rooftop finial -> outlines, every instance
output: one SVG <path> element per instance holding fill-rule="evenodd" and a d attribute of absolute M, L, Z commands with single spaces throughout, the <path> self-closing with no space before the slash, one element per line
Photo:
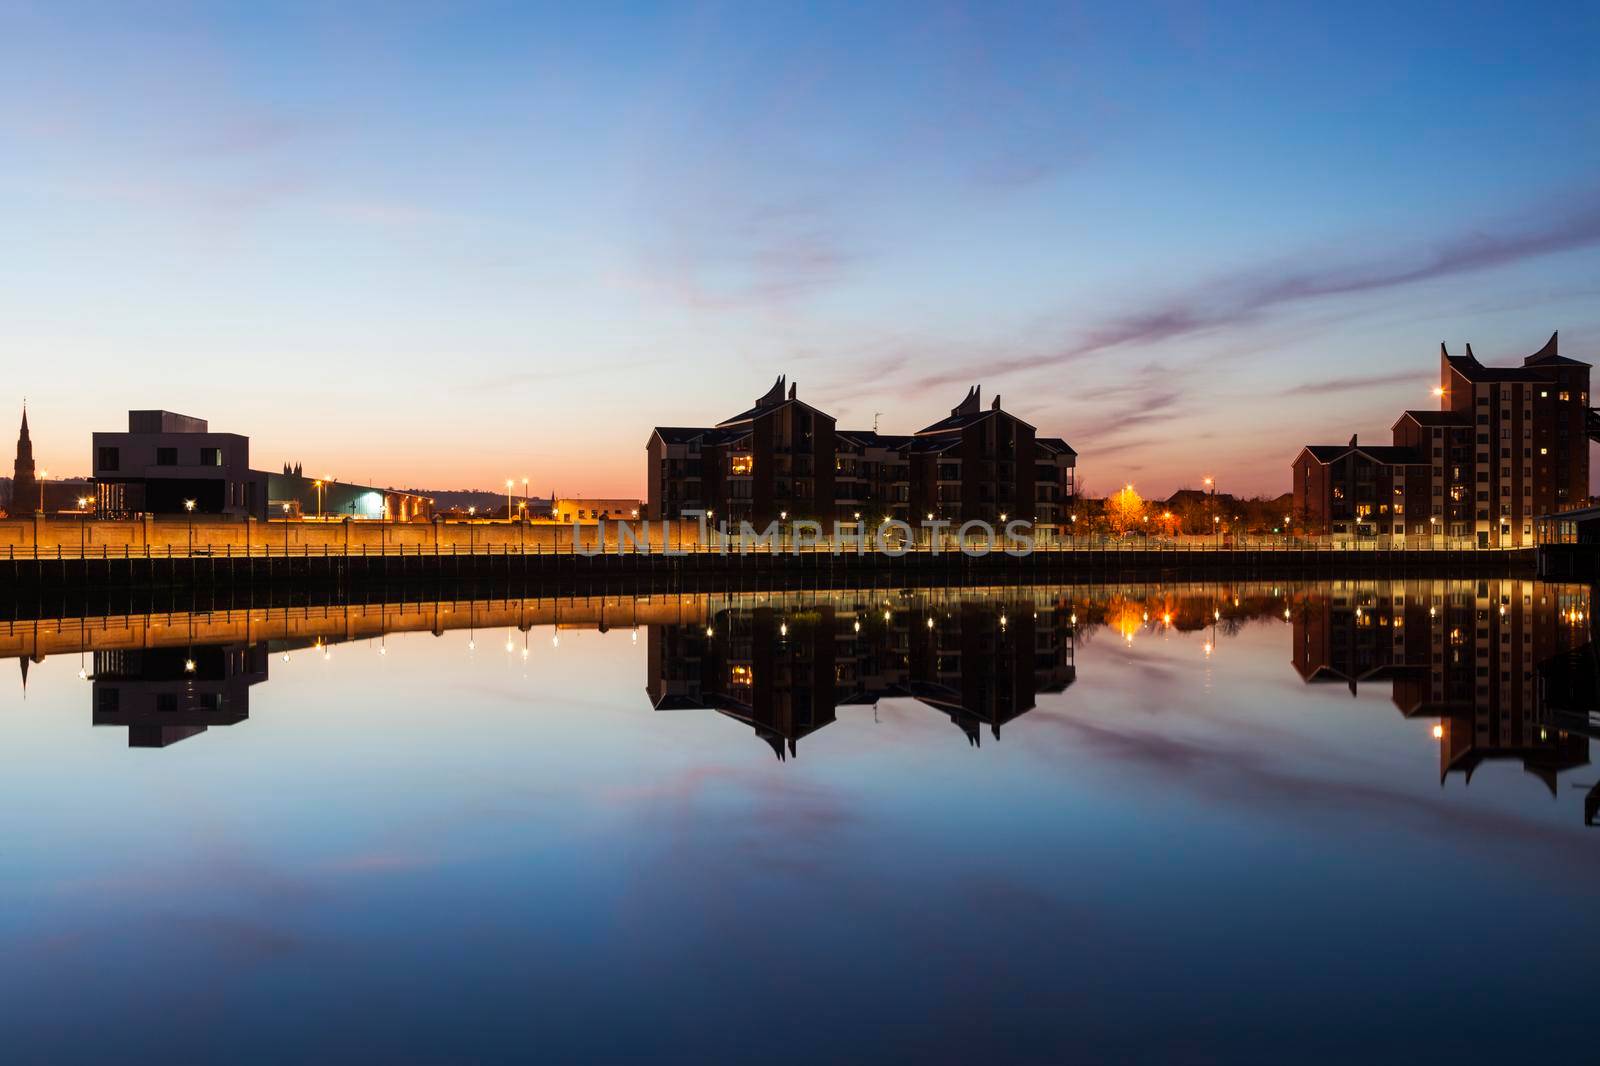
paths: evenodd
<path fill-rule="evenodd" d="M 786 379 L 785 375 L 779 375 L 771 389 L 757 401 L 756 407 L 767 407 L 782 402 L 785 394 Z"/>
<path fill-rule="evenodd" d="M 961 403 L 951 411 L 952 417 L 974 414 L 978 412 L 981 406 L 981 386 L 975 385 L 970 388 L 968 393 Z"/>
<path fill-rule="evenodd" d="M 1559 331 L 1555 331 L 1545 345 L 1537 352 L 1528 358 L 1525 362 L 1532 362 L 1547 358 L 1554 358 L 1559 356 L 1558 343 Z"/>

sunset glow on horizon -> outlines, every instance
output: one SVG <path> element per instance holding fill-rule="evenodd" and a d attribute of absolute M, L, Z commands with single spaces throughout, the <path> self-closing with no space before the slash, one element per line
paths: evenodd
<path fill-rule="evenodd" d="M 10 440 L 26 396 L 37 462 L 60 477 L 89 473 L 91 431 L 123 429 L 129 408 L 169 408 L 251 437 L 252 466 L 275 471 L 285 461 L 363 485 L 495 491 L 509 477 L 536 495 L 641 498 L 652 426 L 709 426 L 746 408 L 782 374 L 842 428 L 908 434 L 941 419 L 975 383 L 1021 418 L 1078 449 L 1081 484 L 1095 496 L 1132 481 L 1151 499 L 1214 475 L 1221 494 L 1286 493 L 1292 459 L 1306 441 L 1386 440 L 1397 410 L 1437 407 L 1439 342 L 1495 365 L 1519 362 L 1559 328 L 1563 352 L 1591 362 L 1599 352 L 1600 195 L 1595 111 L 1597 10 L 1556 4 L 1535 11 L 1241 10 L 882 5 L 653 7 L 616 11 L 398 6 L 344 14 L 306 3 L 268 14 L 19 8 L 0 13 L 0 125 L 9 249 L 0 291 L 10 387 L 0 399 L 0 431 Z"/>

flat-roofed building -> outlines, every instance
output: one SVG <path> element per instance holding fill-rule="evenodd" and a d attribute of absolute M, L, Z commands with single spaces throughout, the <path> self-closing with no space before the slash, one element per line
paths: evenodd
<path fill-rule="evenodd" d="M 263 517 L 266 512 L 266 474 L 250 470 L 250 438 L 239 434 L 211 432 L 205 420 L 162 410 L 130 411 L 126 432 L 95 432 L 91 438 L 97 513 L 106 516 L 195 512 Z"/>

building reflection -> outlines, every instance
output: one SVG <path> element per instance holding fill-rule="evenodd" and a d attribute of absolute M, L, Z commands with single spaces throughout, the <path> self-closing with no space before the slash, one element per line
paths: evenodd
<path fill-rule="evenodd" d="M 1306 683 L 1342 683 L 1355 695 L 1362 683 L 1388 684 L 1395 707 L 1407 718 L 1433 719 L 1441 783 L 1456 773 L 1467 782 L 1485 761 L 1516 762 L 1555 795 L 1558 774 L 1589 763 L 1588 736 L 1573 729 L 1548 695 L 1550 664 L 1563 662 L 1578 648 L 1588 648 L 1589 590 L 1576 586 L 1555 586 L 1529 580 L 1501 579 L 1475 582 L 1394 582 L 1335 588 L 1301 601 L 1294 613 L 1293 663 Z"/>
<path fill-rule="evenodd" d="M 1427 722 L 1438 751 L 1439 780 L 1468 782 L 1486 761 L 1518 765 L 1554 794 L 1562 775 L 1589 764 L 1589 739 L 1600 735 L 1600 659 L 1593 644 L 1590 588 L 1499 578 L 1491 581 L 1369 581 L 1306 586 L 1236 585 L 856 591 L 389 602 L 0 622 L 0 658 L 16 658 L 25 696 L 30 670 L 53 656 L 77 655 L 94 725 L 126 729 L 129 747 L 166 747 L 213 728 L 248 721 L 252 688 L 267 681 L 269 660 L 305 648 L 325 658 L 335 645 L 366 641 L 383 656 L 385 634 L 461 635 L 467 655 L 486 631 L 506 632 L 506 652 L 527 654 L 529 631 L 546 627 L 553 649 L 567 630 L 629 630 L 629 641 L 647 644 L 645 689 L 652 709 L 712 711 L 752 731 L 780 760 L 795 757 L 803 740 L 855 709 L 874 714 L 884 699 L 905 700 L 945 718 L 972 747 L 999 739 L 1007 726 L 1075 683 L 1079 652 L 1105 637 L 1122 653 L 1145 640 L 1183 635 L 1196 660 L 1227 655 L 1227 643 L 1253 625 L 1288 629 L 1293 667 L 1307 684 L 1343 686 L 1356 696 L 1363 685 L 1380 685 L 1402 716 Z M 1600 788 L 1586 800 L 1586 821 L 1600 820 Z"/>
<path fill-rule="evenodd" d="M 235 725 L 248 719 L 250 687 L 267 679 L 267 645 L 230 644 L 217 646 L 149 648 L 95 652 L 92 688 L 93 725 L 127 728 L 129 748 L 164 748 L 214 727 Z"/>
<path fill-rule="evenodd" d="M 946 598 L 922 596 L 750 606 L 730 605 L 711 611 L 703 624 L 658 624 L 649 626 L 647 694 L 656 710 L 710 709 L 749 726 L 781 759 L 795 756 L 799 740 L 835 721 L 840 706 L 873 707 L 884 698 L 908 697 L 944 715 L 977 747 L 986 729 L 997 740 L 1003 726 L 1034 708 L 1038 694 L 1064 691 L 1074 680 L 1072 607 L 1061 598 Z"/>

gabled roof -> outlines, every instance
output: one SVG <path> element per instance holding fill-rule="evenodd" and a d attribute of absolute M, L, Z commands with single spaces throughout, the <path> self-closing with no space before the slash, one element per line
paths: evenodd
<path fill-rule="evenodd" d="M 652 435 L 659 436 L 666 444 L 699 444 L 703 446 L 724 444 L 737 440 L 748 432 L 740 429 L 727 429 L 720 427 L 655 427 Z"/>
<path fill-rule="evenodd" d="M 735 426 L 749 422 L 758 416 L 777 410 L 788 403 L 803 407 L 817 415 L 832 420 L 832 416 L 796 398 L 792 391 L 789 397 L 776 403 L 760 403 L 719 423 L 718 428 Z"/>
<path fill-rule="evenodd" d="M 1000 396 L 996 396 L 990 408 L 981 409 L 981 386 L 973 385 L 960 404 L 952 408 L 949 416 L 918 431 L 918 436 L 954 432 L 978 423 L 991 416 L 1003 413 L 1031 429 L 1036 428 L 1000 408 Z"/>
<path fill-rule="evenodd" d="M 1320 463 L 1327 465 L 1340 459 L 1352 452 L 1359 452 L 1373 461 L 1387 465 L 1428 465 L 1428 461 L 1415 449 L 1402 446 L 1373 446 L 1344 444 L 1346 445 L 1305 445 L 1301 454 L 1309 453 Z"/>
<path fill-rule="evenodd" d="M 1076 451 L 1062 438 L 1056 437 L 1036 437 L 1035 442 L 1042 450 L 1059 455 L 1077 455 Z"/>
<path fill-rule="evenodd" d="M 1395 424 L 1408 418 L 1423 426 L 1448 426 L 1469 427 L 1473 424 L 1470 415 L 1451 411 L 1421 410 L 1406 410 Z"/>

